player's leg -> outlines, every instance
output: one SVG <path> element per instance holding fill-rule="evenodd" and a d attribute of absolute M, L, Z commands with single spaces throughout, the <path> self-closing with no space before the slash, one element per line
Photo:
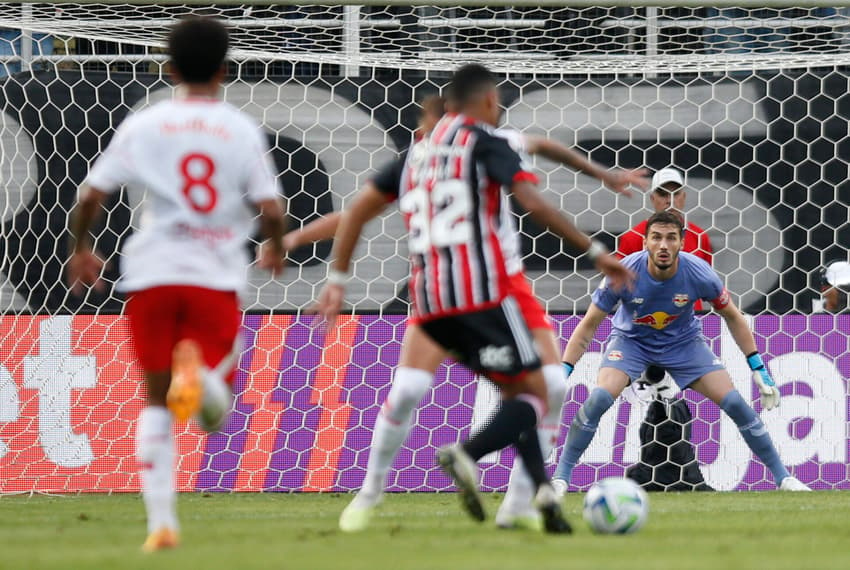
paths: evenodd
<path fill-rule="evenodd" d="M 517 450 L 520 464 L 534 491 L 534 505 L 542 516 L 544 529 L 548 532 L 557 533 L 571 533 L 572 529 L 563 516 L 561 511 L 560 500 L 545 471 L 544 450 L 551 451 L 552 444 L 544 445 L 541 441 L 541 425 L 549 415 L 547 408 L 548 388 L 544 367 L 538 371 L 530 372 L 521 382 L 514 384 L 500 385 L 505 401 L 502 407 L 511 403 L 523 403 L 534 408 L 535 413 L 533 426 L 525 426 L 512 443 Z M 563 394 L 557 406 L 559 410 L 563 400 Z M 519 406 L 514 417 L 520 418 Z M 505 416 L 506 421 L 512 419 Z"/>
<path fill-rule="evenodd" d="M 172 349 L 177 339 L 176 328 L 177 299 L 168 292 L 168 288 L 155 288 L 150 290 L 131 293 L 128 298 L 126 313 L 137 358 L 145 371 L 147 402 L 139 417 L 136 435 L 136 453 L 139 463 L 143 498 L 147 519 L 148 537 L 142 549 L 149 552 L 177 546 L 179 528 L 176 511 L 176 494 L 173 468 L 176 454 L 172 430 L 172 417 L 166 406 L 166 397 L 169 387 L 171 374 L 170 370 Z"/>
<path fill-rule="evenodd" d="M 488 423 L 476 434 L 462 444 L 443 447 L 438 454 L 439 464 L 452 476 L 460 490 L 464 505 L 474 518 L 483 520 L 485 515 L 477 493 L 477 470 L 474 463 L 487 454 L 512 445 L 516 448 L 537 491 L 537 502 L 544 519 L 545 528 L 551 532 L 567 532 L 571 530 L 562 516 L 559 505 L 546 475 L 537 432 L 537 426 L 546 409 L 546 386 L 540 366 L 539 354 L 516 302 L 512 297 L 507 297 L 498 308 L 427 323 L 423 326 L 428 334 L 459 355 L 468 366 L 483 373 L 498 386 L 503 396 L 503 403 Z"/>
<path fill-rule="evenodd" d="M 566 491 L 570 482 L 572 473 L 581 456 L 590 444 L 596 432 L 601 418 L 628 385 L 632 378 L 636 378 L 647 367 L 648 359 L 638 344 L 624 337 L 611 337 L 611 340 L 604 355 L 597 381 L 597 385 L 580 408 L 571 422 L 564 448 L 553 478 L 553 484 L 560 495 Z"/>
<path fill-rule="evenodd" d="M 373 509 L 381 499 L 386 483 L 387 474 L 411 428 L 414 411 L 431 387 L 436 369 L 446 357 L 446 351 L 435 342 L 416 324 L 409 324 L 404 335 L 399 363 L 395 371 L 390 391 L 376 419 L 371 442 L 366 474 L 361 490 L 341 514 L 339 523 L 340 529 L 349 533 L 367 529 Z"/>
<path fill-rule="evenodd" d="M 789 490 L 808 490 L 808 488 L 790 475 L 782 462 L 762 421 L 752 408 L 734 387 L 728 372 L 703 339 L 698 338 L 680 349 L 667 351 L 664 365 L 681 389 L 688 387 L 706 396 L 718 405 L 736 424 L 746 443 L 772 473 L 777 485 L 789 487 Z"/>
<path fill-rule="evenodd" d="M 532 329 L 532 334 L 540 352 L 544 379 L 547 393 L 547 410 L 537 428 L 538 437 L 544 463 L 549 456 L 557 443 L 564 400 L 567 392 L 567 380 L 560 362 L 560 352 L 555 334 L 547 319 L 543 324 Z M 524 466 L 522 458 L 517 456 L 511 470 L 507 491 L 496 515 L 496 524 L 503 528 L 515 528 L 542 529 L 542 524 L 539 513 L 533 504 L 536 489 Z"/>
<path fill-rule="evenodd" d="M 233 406 L 232 384 L 236 366 L 241 349 L 241 340 L 238 335 L 242 316 L 237 295 L 232 291 L 222 291 L 196 287 L 181 287 L 182 311 L 178 332 L 179 340 L 174 350 L 172 369 L 172 385 L 169 391 L 169 405 L 178 421 L 197 415 L 200 426 L 208 432 L 220 429 Z"/>
<path fill-rule="evenodd" d="M 584 452 L 590 444 L 596 432 L 601 418 L 613 404 L 615 400 L 629 384 L 629 376 L 621 370 L 604 366 L 599 372 L 597 386 L 580 408 L 571 422 L 566 441 L 553 478 L 553 484 L 560 495 L 567 491 L 573 470 Z"/>
<path fill-rule="evenodd" d="M 734 387 L 728 372 L 724 369 L 710 371 L 691 384 L 690 387 L 715 402 L 736 424 L 747 445 L 771 472 L 778 487 L 784 490 L 805 491 L 811 490 L 791 475 L 783 464 L 768 432 L 760 418 Z"/>

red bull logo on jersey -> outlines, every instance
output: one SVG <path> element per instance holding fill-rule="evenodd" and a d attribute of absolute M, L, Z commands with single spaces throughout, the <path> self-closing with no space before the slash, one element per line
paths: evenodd
<path fill-rule="evenodd" d="M 683 307 L 689 302 L 689 298 L 688 294 L 684 293 L 674 294 L 673 301 L 674 305 L 678 307 Z"/>
<path fill-rule="evenodd" d="M 649 326 L 657 330 L 663 329 L 678 318 L 681 315 L 671 315 L 662 311 L 656 312 L 641 316 L 637 316 L 633 318 L 633 323 L 640 325 L 644 325 Z"/>

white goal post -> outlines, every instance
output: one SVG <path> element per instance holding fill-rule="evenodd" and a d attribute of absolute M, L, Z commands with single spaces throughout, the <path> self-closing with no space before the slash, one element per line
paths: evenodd
<path fill-rule="evenodd" d="M 232 30 L 232 58 L 223 97 L 262 122 L 297 226 L 342 208 L 376 169 L 410 144 L 420 99 L 443 89 L 451 70 L 468 61 L 482 61 L 499 74 L 507 126 L 560 141 L 613 168 L 675 168 L 685 175 L 687 219 L 708 231 L 715 265 L 738 304 L 751 314 L 759 345 L 783 393 L 783 406 L 762 416 L 786 463 L 801 480 L 818 488 L 850 488 L 847 451 L 850 315 L 809 314 L 820 296 L 818 270 L 850 251 L 850 95 L 850 2 L 722 1 L 634 2 L 581 0 L 569 2 L 337 2 L 326 6 L 304 2 L 0 2 L 0 213 L 0 247 L 0 470 L 0 492 L 136 491 L 132 438 L 143 391 L 121 313 L 124 299 L 112 291 L 74 296 L 63 283 L 68 214 L 87 169 L 127 115 L 173 95 L 164 70 L 167 26 L 188 13 L 220 17 Z M 338 332 L 324 337 L 299 313 L 315 298 L 326 273 L 329 244 L 300 249 L 279 281 L 251 269 L 235 411 L 223 433 L 205 437 L 194 425 L 179 434 L 181 490 L 278 491 L 349 491 L 358 488 L 365 468 L 371 428 L 396 364 L 407 310 L 405 229 L 396 211 L 371 224 L 357 251 L 349 297 L 351 309 Z M 494 404 L 493 395 L 457 365 L 442 367 L 388 483 L 393 491 L 445 490 L 450 485 L 433 466 L 433 448 L 481 423 Z M 599 280 L 590 264 L 523 217 L 519 226 L 527 270 L 536 295 L 552 314 L 562 343 L 569 337 Z M 618 237 L 650 214 L 650 197 L 620 198 L 592 179 L 541 159 L 533 159 L 544 193 L 588 232 L 615 248 Z M 769 474 L 749 455 L 734 426 L 707 401 L 687 395 L 694 418 L 691 437 L 707 482 L 717 489 L 772 489 Z M 574 481 L 583 489 L 603 475 L 619 474 L 639 460 L 638 426 L 647 407 L 644 393 L 629 393 L 607 416 Z M 124 240 L 136 222 L 140 196 L 130 188 L 111 202 L 95 238 L 110 263 L 105 277 L 116 280 Z M 747 399 L 756 398 L 745 361 L 716 316 L 706 316 L 704 331 Z M 568 422 L 593 385 L 606 327 L 573 375 L 564 417 Z M 483 465 L 483 487 L 503 490 L 511 457 L 508 452 Z"/>

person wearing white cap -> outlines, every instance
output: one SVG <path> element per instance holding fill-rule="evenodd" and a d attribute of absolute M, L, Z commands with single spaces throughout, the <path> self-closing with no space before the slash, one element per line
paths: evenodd
<path fill-rule="evenodd" d="M 696 255 L 711 264 L 713 250 L 707 232 L 692 222 L 686 221 L 685 210 L 686 194 L 683 175 L 679 171 L 673 168 L 665 168 L 656 172 L 652 178 L 650 188 L 650 200 L 656 213 L 667 209 L 679 215 L 685 224 L 685 237 L 682 251 Z M 643 242 L 646 231 L 646 221 L 643 221 L 621 236 L 618 242 L 616 254 L 621 257 L 644 250 Z"/>
<path fill-rule="evenodd" d="M 838 312 L 847 309 L 848 305 L 847 301 L 850 290 L 850 263 L 843 261 L 837 261 L 826 264 L 820 271 L 821 299 L 813 300 L 813 312 Z"/>
<path fill-rule="evenodd" d="M 652 177 L 650 187 L 650 200 L 655 212 L 669 210 L 682 219 L 685 228 L 682 251 L 693 254 L 711 264 L 713 249 L 707 232 L 692 222 L 687 221 L 685 214 L 686 194 L 683 174 L 679 170 L 669 167 L 658 170 Z M 644 220 L 620 237 L 617 246 L 616 255 L 623 257 L 643 250 L 648 221 Z M 666 387 L 673 387 L 672 379 L 662 367 L 650 364 L 635 384 L 636 387 L 651 386 L 660 395 Z M 703 310 L 703 303 L 698 300 L 694 305 L 695 312 Z"/>

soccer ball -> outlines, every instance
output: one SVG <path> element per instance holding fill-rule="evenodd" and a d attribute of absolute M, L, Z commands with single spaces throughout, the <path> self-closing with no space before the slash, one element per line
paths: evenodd
<path fill-rule="evenodd" d="M 624 534 L 636 532 L 644 525 L 647 519 L 649 510 L 649 500 L 645 491 L 636 483 L 630 479 L 613 477 L 604 479 L 594 484 L 587 493 L 584 500 L 583 517 L 595 532 L 605 534 Z"/>

